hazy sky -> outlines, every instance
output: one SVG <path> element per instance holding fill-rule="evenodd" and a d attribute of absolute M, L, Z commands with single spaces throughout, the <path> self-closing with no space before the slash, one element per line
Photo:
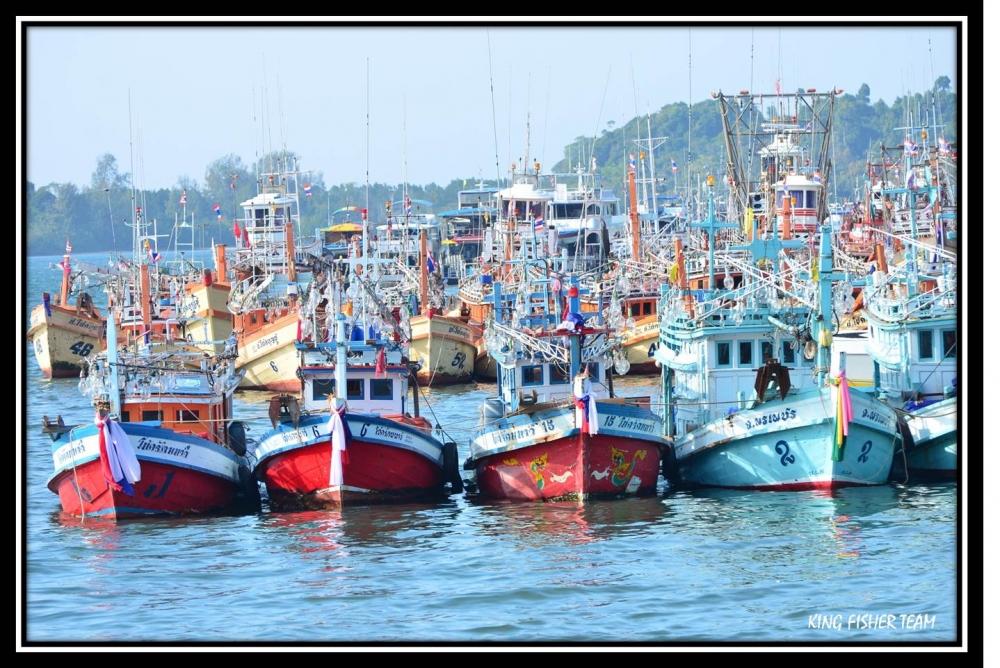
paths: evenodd
<path fill-rule="evenodd" d="M 692 97 L 697 103 L 715 89 L 731 92 L 751 86 L 751 47 L 753 43 L 753 91 L 773 92 L 780 74 L 783 89 L 840 87 L 854 94 L 862 82 L 870 84 L 872 98 L 887 100 L 928 87 L 942 73 L 956 80 L 956 34 L 951 28 L 781 28 L 740 28 L 484 27 L 464 28 L 139 28 L 35 27 L 28 30 L 28 179 L 39 185 L 66 181 L 88 184 L 99 154 L 112 152 L 123 171 L 129 171 L 129 89 L 136 133 L 141 133 L 142 169 L 135 170 L 145 188 L 171 187 L 184 175 L 202 183 L 208 162 L 232 152 L 249 164 L 261 149 L 287 147 L 302 155 L 301 169 L 323 174 L 326 183 L 364 182 L 365 60 L 371 58 L 371 181 L 399 182 L 405 177 L 413 183 L 445 183 L 458 176 L 496 177 L 495 145 L 502 170 L 525 151 L 527 113 L 531 116 L 531 155 L 548 167 L 562 157 L 562 148 L 577 136 L 588 135 L 671 102 L 688 100 L 690 39 Z M 496 129 L 494 140 L 489 42 L 491 46 Z"/>

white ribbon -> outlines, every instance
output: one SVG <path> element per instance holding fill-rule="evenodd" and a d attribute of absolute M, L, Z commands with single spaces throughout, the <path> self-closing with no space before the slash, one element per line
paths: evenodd
<path fill-rule="evenodd" d="M 328 425 L 331 438 L 331 460 L 329 482 L 329 487 L 338 487 L 343 485 L 343 469 L 342 454 L 346 449 L 346 440 L 344 418 L 339 411 L 333 407 Z"/>

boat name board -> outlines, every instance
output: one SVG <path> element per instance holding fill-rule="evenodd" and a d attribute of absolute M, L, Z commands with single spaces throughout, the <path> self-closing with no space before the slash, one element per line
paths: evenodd
<path fill-rule="evenodd" d="M 757 428 L 764 427 L 781 422 L 795 420 L 797 416 L 797 410 L 794 408 L 786 408 L 783 411 L 747 416 L 745 420 L 745 427 L 747 432 L 753 431 Z"/>
<path fill-rule="evenodd" d="M 600 423 L 602 429 L 606 427 L 610 430 L 622 432 L 628 431 L 633 432 L 637 432 L 646 435 L 657 435 L 659 432 L 659 427 L 656 421 L 652 419 L 643 419 L 630 416 L 610 415 L 604 415 Z"/>
<path fill-rule="evenodd" d="M 258 352 L 268 347 L 275 346 L 278 344 L 278 334 L 275 333 L 267 337 L 256 341 L 251 347 L 251 352 Z"/>

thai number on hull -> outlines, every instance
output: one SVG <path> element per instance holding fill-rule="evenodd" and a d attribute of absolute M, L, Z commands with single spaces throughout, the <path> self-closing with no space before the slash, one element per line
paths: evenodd
<path fill-rule="evenodd" d="M 647 353 L 647 357 L 651 357 L 650 358 L 654 357 L 656 351 L 658 347 L 657 343 L 653 342 L 650 346 Z"/>
<path fill-rule="evenodd" d="M 872 440 L 868 440 L 863 444 L 861 454 L 858 456 L 857 461 L 862 463 L 867 462 L 869 458 L 869 454 L 873 446 Z"/>
<path fill-rule="evenodd" d="M 451 363 L 451 366 L 461 369 L 464 369 L 466 358 L 466 353 L 462 352 L 457 352 Z"/>
<path fill-rule="evenodd" d="M 779 455 L 782 466 L 787 466 L 795 463 L 795 457 L 790 451 L 790 447 L 786 441 L 781 440 L 776 443 L 775 448 L 776 453 Z"/>
<path fill-rule="evenodd" d="M 277 373 L 278 371 L 278 367 L 275 361 L 273 361 L 273 360 L 269 362 L 269 365 L 273 372 Z"/>
<path fill-rule="evenodd" d="M 70 351 L 82 357 L 89 355 L 93 348 L 93 344 L 86 343 L 82 341 L 78 341 L 70 347 Z"/>

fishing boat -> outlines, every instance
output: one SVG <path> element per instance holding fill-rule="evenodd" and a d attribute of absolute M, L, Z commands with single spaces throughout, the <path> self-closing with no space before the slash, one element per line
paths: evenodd
<path fill-rule="evenodd" d="M 660 419 L 646 407 L 610 397 L 606 380 L 608 355 L 616 345 L 600 322 L 601 313 L 581 312 L 578 278 L 570 277 L 565 288 L 553 285 L 545 273 L 532 279 L 528 270 L 521 284 L 493 284 L 493 321 L 487 324 L 485 337 L 498 369 L 497 396 L 484 402 L 481 427 L 474 432 L 465 469 L 475 471 L 475 487 L 483 498 L 524 501 L 535 500 L 574 500 L 655 492 L 662 454 L 668 444 L 661 434 Z M 586 322 L 597 317 L 596 327 Z"/>
<path fill-rule="evenodd" d="M 849 387 L 845 373 L 830 377 L 830 348 L 836 328 L 833 307 L 833 283 L 846 280 L 846 273 L 835 270 L 830 225 L 820 225 L 820 257 L 812 268 L 807 256 L 794 256 L 809 240 L 794 240 L 786 205 L 759 224 L 751 226 L 748 244 L 727 247 L 727 261 L 742 267 L 744 281 L 738 289 L 729 280 L 722 290 L 710 285 L 697 302 L 686 281 L 683 253 L 679 258 L 679 279 L 673 288 L 663 287 L 660 345 L 655 358 L 661 363 L 665 434 L 673 439 L 678 479 L 692 485 L 777 490 L 830 489 L 838 486 L 884 484 L 888 479 L 898 440 L 896 416 L 888 407 L 860 389 Z M 716 231 L 741 224 L 716 220 L 714 198 L 709 198 L 707 219 L 694 225 L 708 234 L 708 275 L 715 276 Z M 811 96 L 814 127 L 829 129 L 835 93 Z M 827 157 L 821 150 L 812 163 L 823 169 Z M 732 102 L 720 94 L 724 120 Z M 739 188 L 741 176 L 731 172 L 729 181 Z M 736 107 L 753 104 L 752 99 L 740 99 Z M 730 155 L 747 155 L 736 151 L 730 146 Z M 823 198 L 817 199 L 822 217 Z M 731 142 L 736 131 L 726 133 Z"/>
<path fill-rule="evenodd" d="M 256 477 L 265 483 L 271 508 L 281 510 L 324 508 L 356 503 L 395 502 L 443 497 L 449 482 L 453 492 L 462 490 L 455 443 L 443 443 L 433 435 L 430 422 L 419 414 L 417 387 L 413 386 L 413 414 L 406 413 L 406 398 L 411 372 L 398 343 L 372 331 L 373 339 L 348 340 L 346 332 L 347 320 L 342 312 L 336 313 L 336 341 L 331 343 L 302 342 L 296 345 L 301 357 L 301 398 L 285 395 L 272 398 L 270 413 L 275 428 L 262 437 L 253 451 L 257 460 Z"/>
<path fill-rule="evenodd" d="M 32 347 L 39 367 L 46 378 L 62 378 L 78 376 L 84 359 L 91 354 L 99 352 L 105 347 L 105 319 L 95 307 L 91 296 L 87 292 L 78 291 L 75 305 L 70 304 L 70 294 L 73 283 L 71 259 L 72 245 L 67 241 L 65 254 L 59 264 L 62 271 L 61 289 L 57 301 L 53 301 L 48 291 L 42 294 L 42 303 L 35 306 L 31 312 L 29 329 L 26 336 Z"/>
<path fill-rule="evenodd" d="M 956 475 L 958 464 L 957 418 L 957 366 L 958 352 L 956 255 L 942 246 L 919 241 L 913 236 L 900 237 L 885 233 L 885 239 L 894 238 L 904 245 L 905 253 L 896 254 L 900 264 L 891 266 L 884 259 L 870 275 L 863 295 L 869 330 L 867 350 L 873 361 L 874 394 L 904 415 L 912 442 L 902 454 L 900 464 L 905 468 L 904 477 L 912 473 L 925 477 L 950 477 Z M 916 216 L 911 216 L 911 232 L 916 232 Z M 879 255 L 884 258 L 885 253 L 879 244 Z M 916 190 L 911 195 L 912 202 L 919 194 Z"/>
<path fill-rule="evenodd" d="M 228 511 L 260 501 L 245 456 L 246 444 L 243 424 L 232 420 L 232 394 L 240 380 L 231 354 L 212 357 L 200 352 L 156 352 L 149 347 L 118 348 L 115 321 L 109 317 L 107 328 L 108 351 L 89 357 L 81 374 L 80 389 L 96 408 L 94 425 L 64 425 L 62 418 L 44 420 L 43 431 L 51 435 L 54 472 L 47 483 L 50 490 L 59 496 L 63 511 L 72 515 L 115 520 L 153 515 L 172 515 Z"/>
<path fill-rule="evenodd" d="M 419 312 L 409 317 L 410 356 L 421 365 L 416 377 L 419 384 L 426 386 L 438 386 L 470 382 L 473 377 L 476 354 L 476 341 L 481 333 L 464 318 L 444 315 L 444 309 L 430 299 L 429 283 L 433 274 L 440 283 L 440 278 L 436 271 L 437 265 L 428 253 L 426 233 L 420 232 L 420 257 L 425 259 L 420 263 L 419 286 L 420 293 Z M 443 296 L 443 289 L 438 289 L 439 301 Z"/>

